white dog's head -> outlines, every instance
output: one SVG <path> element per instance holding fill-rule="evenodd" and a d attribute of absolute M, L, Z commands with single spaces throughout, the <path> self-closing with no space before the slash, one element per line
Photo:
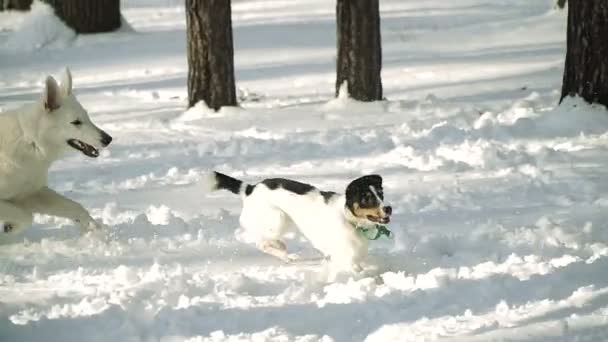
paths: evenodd
<path fill-rule="evenodd" d="M 42 103 L 43 108 L 38 119 L 37 131 L 38 138 L 46 144 L 57 147 L 61 150 L 71 147 L 94 159 L 99 156 L 99 149 L 108 146 L 112 140 L 112 137 L 92 123 L 87 112 L 72 93 L 72 80 L 70 72 L 66 67 L 60 88 L 53 77 L 48 76 L 45 82 L 45 88 L 43 92 Z"/>

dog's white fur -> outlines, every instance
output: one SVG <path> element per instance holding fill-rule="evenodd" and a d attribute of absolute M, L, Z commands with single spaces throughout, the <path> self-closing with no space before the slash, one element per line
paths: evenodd
<path fill-rule="evenodd" d="M 103 132 L 91 122 L 87 113 L 72 92 L 72 84 L 70 72 L 66 69 L 60 87 L 50 75 L 46 80 L 42 95 L 38 101 L 0 114 L 0 233 L 9 232 L 14 233 L 31 226 L 34 212 L 71 219 L 84 230 L 97 228 L 98 224 L 81 205 L 59 194 L 47 187 L 48 170 L 53 163 L 71 148 L 66 141 L 70 139 L 77 139 L 98 149 L 102 147 Z M 79 126 L 70 123 L 79 120 Z"/>
<path fill-rule="evenodd" d="M 292 228 L 297 228 L 315 248 L 329 258 L 334 271 L 352 271 L 357 272 L 362 270 L 362 263 L 368 254 L 368 239 L 357 232 L 355 226 L 374 226 L 374 222 L 354 216 L 345 206 L 346 199 L 344 194 L 335 194 L 328 202 L 317 188 L 305 194 L 299 194 L 281 188 L 271 189 L 262 183 L 258 183 L 250 194 L 246 196 L 245 191 L 247 185 L 243 183 L 240 190 L 240 195 L 242 199 L 242 210 L 239 221 L 243 234 L 253 241 L 260 250 L 290 263 L 298 257 L 288 253 L 287 249 L 281 238 Z M 204 177 L 201 181 L 202 186 L 207 190 L 213 190 L 217 189 L 217 183 L 213 172 Z"/>

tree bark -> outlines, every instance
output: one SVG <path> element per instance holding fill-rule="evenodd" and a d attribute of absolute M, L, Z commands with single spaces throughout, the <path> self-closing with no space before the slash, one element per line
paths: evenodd
<path fill-rule="evenodd" d="M 77 33 L 97 33 L 113 31 L 121 27 L 120 0 L 43 0 L 52 6 L 55 10 L 56 15 Z"/>
<path fill-rule="evenodd" d="M 374 101 L 382 99 L 382 90 L 381 73 L 382 59 L 380 25 L 379 0 L 337 0 L 336 12 L 337 22 L 337 63 L 336 96 L 338 96 L 343 83 L 347 82 L 348 91 L 351 97 L 360 101 Z"/>
<path fill-rule="evenodd" d="M 14 10 L 25 11 L 30 10 L 32 2 L 32 0 L 0 0 L 0 10 Z"/>
<path fill-rule="evenodd" d="M 579 96 L 589 103 L 598 103 L 608 106 L 608 0 L 569 0 L 568 8 L 567 49 L 561 97 L 560 102 L 567 96 Z"/>
<path fill-rule="evenodd" d="M 188 94 L 190 107 L 202 100 L 211 108 L 218 110 L 223 106 L 237 106 L 234 73 L 232 22 L 231 21 L 231 0 L 186 0 L 187 35 L 188 51 Z"/>

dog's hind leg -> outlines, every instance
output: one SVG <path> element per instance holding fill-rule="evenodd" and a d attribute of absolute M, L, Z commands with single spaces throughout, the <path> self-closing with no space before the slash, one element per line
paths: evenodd
<path fill-rule="evenodd" d="M 69 219 L 77 223 L 83 231 L 93 230 L 99 228 L 99 226 L 84 207 L 78 203 L 65 197 L 46 187 L 45 186 L 42 190 L 19 201 L 18 204 L 35 213 L 45 214 Z"/>
<path fill-rule="evenodd" d="M 32 225 L 33 221 L 33 216 L 32 212 L 18 206 L 10 202 L 0 200 L 0 233 L 15 233 L 28 227 Z"/>
<path fill-rule="evenodd" d="M 286 262 L 293 261 L 295 258 L 287 252 L 286 244 L 280 239 L 288 229 L 291 222 L 289 218 L 284 212 L 268 203 L 249 199 L 244 205 L 240 218 L 240 225 L 249 235 L 253 237 L 252 242 L 256 242 L 256 247 L 263 252 L 276 257 Z"/>

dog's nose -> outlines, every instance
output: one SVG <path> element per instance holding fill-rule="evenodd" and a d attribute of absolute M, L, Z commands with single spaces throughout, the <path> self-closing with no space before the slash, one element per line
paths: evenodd
<path fill-rule="evenodd" d="M 390 216 L 391 214 L 392 216 L 392 207 L 390 206 L 385 206 L 383 209 L 386 215 Z"/>
<path fill-rule="evenodd" d="M 112 141 L 113 140 L 111 136 L 105 132 L 103 131 L 101 131 L 101 142 L 104 147 L 108 146 Z"/>

